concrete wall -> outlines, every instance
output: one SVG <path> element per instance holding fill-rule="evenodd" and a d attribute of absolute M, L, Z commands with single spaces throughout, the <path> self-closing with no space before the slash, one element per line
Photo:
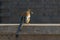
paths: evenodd
<path fill-rule="evenodd" d="M 53 26 L 49 27 L 51 26 L 47 27 L 46 26 L 42 27 L 41 26 L 39 27 L 33 27 L 29 26 L 31 27 L 25 27 L 24 25 L 24 29 L 23 27 L 22 31 L 19 32 L 19 35 L 18 40 L 60 40 L 60 26 L 58 27 L 59 26 L 51 27 Z M 14 26 L 0 26 L 0 40 L 16 40 L 16 34 L 17 26 L 12 27 Z"/>

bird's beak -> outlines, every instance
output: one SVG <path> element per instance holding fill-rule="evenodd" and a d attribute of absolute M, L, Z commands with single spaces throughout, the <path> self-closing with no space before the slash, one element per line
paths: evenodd
<path fill-rule="evenodd" d="M 31 12 L 31 14 L 34 14 L 34 12 Z"/>

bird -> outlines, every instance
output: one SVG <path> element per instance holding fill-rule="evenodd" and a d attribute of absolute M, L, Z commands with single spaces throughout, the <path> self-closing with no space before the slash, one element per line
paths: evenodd
<path fill-rule="evenodd" d="M 26 12 L 22 13 L 20 21 L 20 26 L 19 24 L 18 29 L 16 33 L 16 37 L 18 37 L 19 31 L 21 31 L 23 27 L 23 23 L 29 24 L 31 19 L 30 20 L 31 14 L 31 9 L 29 8 Z"/>
<path fill-rule="evenodd" d="M 31 13 L 31 9 L 28 9 L 24 15 L 24 22 L 27 24 L 31 23 L 30 22 Z"/>

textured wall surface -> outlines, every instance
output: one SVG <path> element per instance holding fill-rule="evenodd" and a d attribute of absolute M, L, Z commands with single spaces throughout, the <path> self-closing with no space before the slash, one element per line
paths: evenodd
<path fill-rule="evenodd" d="M 23 34 L 19 35 L 18 40 L 60 40 L 60 35 L 48 35 L 36 34 L 32 35 L 34 34 L 24 34 L 22 35 Z M 15 33 L 2 33 L 4 34 L 0 33 L 0 40 L 16 40 Z"/>
<path fill-rule="evenodd" d="M 18 40 L 60 40 L 60 27 L 24 27 L 20 33 L 19 34 Z M 17 26 L 12 27 L 14 26 L 9 27 L 11 26 L 3 26 L 5 27 L 0 27 L 0 40 L 16 40 L 16 32 Z"/>
<path fill-rule="evenodd" d="M 30 35 L 23 35 L 19 36 L 22 37 L 18 39 L 25 40 L 60 40 L 60 37 L 59 39 L 60 35 L 42 35 L 44 34 L 40 35 L 39 34 L 35 35 L 32 35 L 34 34 Z"/>
<path fill-rule="evenodd" d="M 34 13 L 34 14 L 31 15 L 31 23 L 60 23 L 60 0 L 1 0 L 2 4 L 1 8 L 2 10 L 2 14 L 1 12 L 0 16 L 4 17 L 2 19 L 3 24 L 4 23 L 18 23 L 18 19 L 19 17 L 18 18 L 19 14 L 22 14 L 20 13 L 25 12 L 27 9 L 28 8 L 30 7 Z"/>
<path fill-rule="evenodd" d="M 21 32 L 19 33 L 22 34 L 60 34 L 60 26 L 58 27 L 56 26 L 52 27 L 54 26 L 50 26 L 44 27 L 46 26 L 40 27 L 42 26 L 38 27 L 39 26 L 35 27 L 30 27 L 32 26 L 28 27 L 23 27 Z M 5 27 L 0 27 L 0 32 L 11 32 L 15 33 L 17 30 L 17 26 L 3 26 Z"/>

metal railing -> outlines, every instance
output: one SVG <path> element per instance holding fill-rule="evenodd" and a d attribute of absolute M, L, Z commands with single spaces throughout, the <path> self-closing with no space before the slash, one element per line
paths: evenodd
<path fill-rule="evenodd" d="M 33 26 L 31 27 L 38 26 L 60 26 L 60 24 L 23 24 L 23 26 Z M 0 24 L 0 26 L 19 26 L 21 24 Z"/>

